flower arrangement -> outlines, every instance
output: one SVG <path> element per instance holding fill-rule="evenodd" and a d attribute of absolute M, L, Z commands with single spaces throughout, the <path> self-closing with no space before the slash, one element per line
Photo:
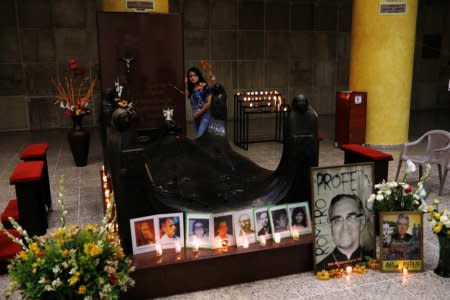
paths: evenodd
<path fill-rule="evenodd" d="M 17 290 L 28 299 L 119 299 L 120 291 L 125 291 L 128 287 L 133 285 L 134 281 L 130 278 L 130 274 L 133 270 L 130 259 L 124 255 L 118 235 L 114 230 L 115 218 L 112 201 L 107 210 L 100 228 L 95 224 L 88 224 L 83 229 L 75 225 L 65 225 L 65 216 L 68 212 L 64 210 L 63 197 L 63 177 L 60 182 L 60 190 L 58 202 L 61 208 L 61 220 L 62 226 L 52 233 L 39 237 L 30 238 L 27 234 L 14 220 L 10 219 L 14 227 L 22 234 L 23 239 L 19 239 L 9 235 L 14 241 L 22 246 L 23 250 L 13 259 L 8 267 L 10 278 L 9 294 Z"/>
<path fill-rule="evenodd" d="M 429 213 L 428 220 L 431 224 L 433 232 L 438 235 L 450 237 L 450 213 L 448 209 L 439 210 L 440 199 L 435 199 L 432 201 L 432 205 L 427 206 L 427 212 Z"/>
<path fill-rule="evenodd" d="M 390 211 L 409 210 L 413 211 L 418 210 L 422 210 L 426 204 L 425 204 L 424 200 L 428 195 L 423 185 L 426 180 L 428 179 L 431 167 L 428 163 L 426 167 L 423 175 L 419 180 L 416 188 L 406 182 L 408 175 L 416 171 L 416 166 L 409 159 L 407 162 L 407 168 L 404 174 L 402 181 L 399 182 L 395 181 L 383 182 L 375 185 L 376 193 L 370 195 L 369 199 L 367 201 L 367 205 L 368 209 L 378 212 L 383 211 Z"/>
<path fill-rule="evenodd" d="M 93 94 L 96 83 L 95 79 L 89 82 L 89 85 L 86 91 L 85 82 L 89 81 L 87 77 L 85 77 L 86 72 L 85 69 L 79 68 L 77 61 L 71 57 L 68 62 L 69 68 L 71 72 L 70 76 L 65 75 L 62 83 L 59 78 L 55 80 L 52 79 L 52 83 L 55 87 L 58 93 L 57 99 L 53 104 L 58 104 L 63 110 L 66 116 L 70 117 L 75 116 L 84 116 L 90 113 L 90 108 L 89 101 Z"/>

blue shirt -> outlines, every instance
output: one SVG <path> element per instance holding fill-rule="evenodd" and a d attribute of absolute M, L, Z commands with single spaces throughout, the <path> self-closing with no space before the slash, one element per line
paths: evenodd
<path fill-rule="evenodd" d="M 211 94 L 211 90 L 209 86 L 206 84 L 203 88 L 199 88 L 199 89 L 193 91 L 190 98 L 191 108 L 192 106 L 192 112 L 194 113 L 200 110 L 207 103 L 207 99 L 205 98 Z"/>

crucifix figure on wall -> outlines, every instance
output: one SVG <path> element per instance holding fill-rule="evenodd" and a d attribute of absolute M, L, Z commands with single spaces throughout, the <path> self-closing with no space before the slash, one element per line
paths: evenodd
<path fill-rule="evenodd" d="M 121 59 L 125 64 L 127 73 L 130 73 L 131 62 L 132 62 L 136 59 L 133 57 L 122 57 Z"/>

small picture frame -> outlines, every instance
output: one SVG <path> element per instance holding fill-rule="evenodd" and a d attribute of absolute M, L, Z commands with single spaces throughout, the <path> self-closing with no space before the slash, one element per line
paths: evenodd
<path fill-rule="evenodd" d="M 133 254 L 138 254 L 147 252 L 154 251 L 157 238 L 155 232 L 155 218 L 152 216 L 148 216 L 144 217 L 130 219 L 131 234 Z"/>
<path fill-rule="evenodd" d="M 269 209 L 269 207 L 260 207 L 262 208 L 258 208 L 254 209 L 254 221 L 256 225 L 256 237 L 259 238 L 259 236 L 265 236 L 266 239 L 271 239 L 272 235 L 272 230 L 270 222 Z"/>
<path fill-rule="evenodd" d="M 288 214 L 287 205 L 276 205 L 278 206 L 273 206 L 269 208 L 269 214 L 271 226 L 272 234 L 273 235 L 277 233 L 280 234 L 280 237 L 283 238 L 289 237 L 291 234 L 289 223 L 289 219 Z"/>
<path fill-rule="evenodd" d="M 423 213 L 414 211 L 400 211 L 396 212 L 380 212 L 380 269 L 384 272 L 403 272 L 405 267 L 408 272 L 423 272 Z"/>
<path fill-rule="evenodd" d="M 288 212 L 289 221 L 291 232 L 296 231 L 300 236 L 310 234 L 312 233 L 311 218 L 309 208 L 307 202 L 301 202 L 299 203 L 288 204 L 287 208 Z"/>
<path fill-rule="evenodd" d="M 248 244 L 255 243 L 256 239 L 255 238 L 255 226 L 253 218 L 253 209 L 246 209 L 244 210 L 238 211 L 233 214 L 234 229 L 235 233 L 236 241 L 237 246 L 243 246 L 246 239 Z"/>
<path fill-rule="evenodd" d="M 203 213 L 188 213 L 186 217 L 186 247 L 191 248 L 212 248 L 212 239 L 213 235 L 211 223 L 211 215 Z"/>
<path fill-rule="evenodd" d="M 233 217 L 233 212 L 226 212 L 228 213 L 215 214 L 212 216 L 213 226 L 212 225 L 213 231 L 213 237 L 212 244 L 213 248 L 220 248 L 237 245 L 234 234 Z"/>
<path fill-rule="evenodd" d="M 172 213 L 170 214 L 163 214 L 155 216 L 157 226 L 156 229 L 157 243 L 161 244 L 162 249 L 175 248 L 175 242 L 178 241 L 183 245 L 184 238 L 183 217 L 183 213 Z"/>

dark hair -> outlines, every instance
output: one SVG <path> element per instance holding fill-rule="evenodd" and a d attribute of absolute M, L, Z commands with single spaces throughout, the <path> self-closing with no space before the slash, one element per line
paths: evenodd
<path fill-rule="evenodd" d="M 401 213 L 403 214 L 399 214 L 397 218 L 397 225 L 398 223 L 401 219 L 405 219 L 408 223 L 409 225 L 409 216 L 405 214 Z"/>
<path fill-rule="evenodd" d="M 196 231 L 195 230 L 195 225 L 197 224 L 201 224 L 203 226 L 204 230 L 204 234 L 208 234 L 208 227 L 206 221 L 202 219 L 195 219 L 192 224 L 192 232 Z"/>
<path fill-rule="evenodd" d="M 229 216 L 223 216 L 215 218 L 214 222 L 215 224 L 215 229 L 214 227 L 215 233 L 216 233 L 218 229 L 219 224 L 223 222 L 225 222 L 227 226 L 227 231 L 228 233 L 232 232 L 232 229 L 229 224 L 230 219 Z"/>
<path fill-rule="evenodd" d="M 194 67 L 192 67 L 187 71 L 187 75 L 188 81 L 187 79 L 188 87 L 188 97 L 191 97 L 192 93 L 194 89 L 194 85 L 189 79 L 189 73 L 191 72 L 195 73 L 198 77 L 198 83 L 203 82 L 203 83 L 207 83 L 204 78 L 201 72 L 198 68 Z"/>
<path fill-rule="evenodd" d="M 292 220 L 291 225 L 301 225 L 306 227 L 307 225 L 306 220 L 306 216 L 305 209 L 302 207 L 297 207 L 293 209 L 292 214 Z M 301 224 L 297 224 L 295 217 L 298 213 L 301 213 L 303 216 L 303 220 L 299 223 Z"/>
<path fill-rule="evenodd" d="M 334 205 L 335 205 L 339 202 L 344 199 L 352 199 L 357 205 L 360 212 L 363 212 L 364 209 L 363 204 L 361 200 L 357 195 L 353 194 L 339 194 L 332 198 L 329 209 L 328 214 L 329 212 L 329 217 L 331 216 L 331 212 Z"/>
<path fill-rule="evenodd" d="M 174 217 L 163 217 L 165 218 L 160 218 L 160 227 L 161 227 L 168 221 L 166 220 L 172 219 L 172 220 L 176 226 L 177 223 L 179 223 L 175 220 L 178 218 Z"/>

